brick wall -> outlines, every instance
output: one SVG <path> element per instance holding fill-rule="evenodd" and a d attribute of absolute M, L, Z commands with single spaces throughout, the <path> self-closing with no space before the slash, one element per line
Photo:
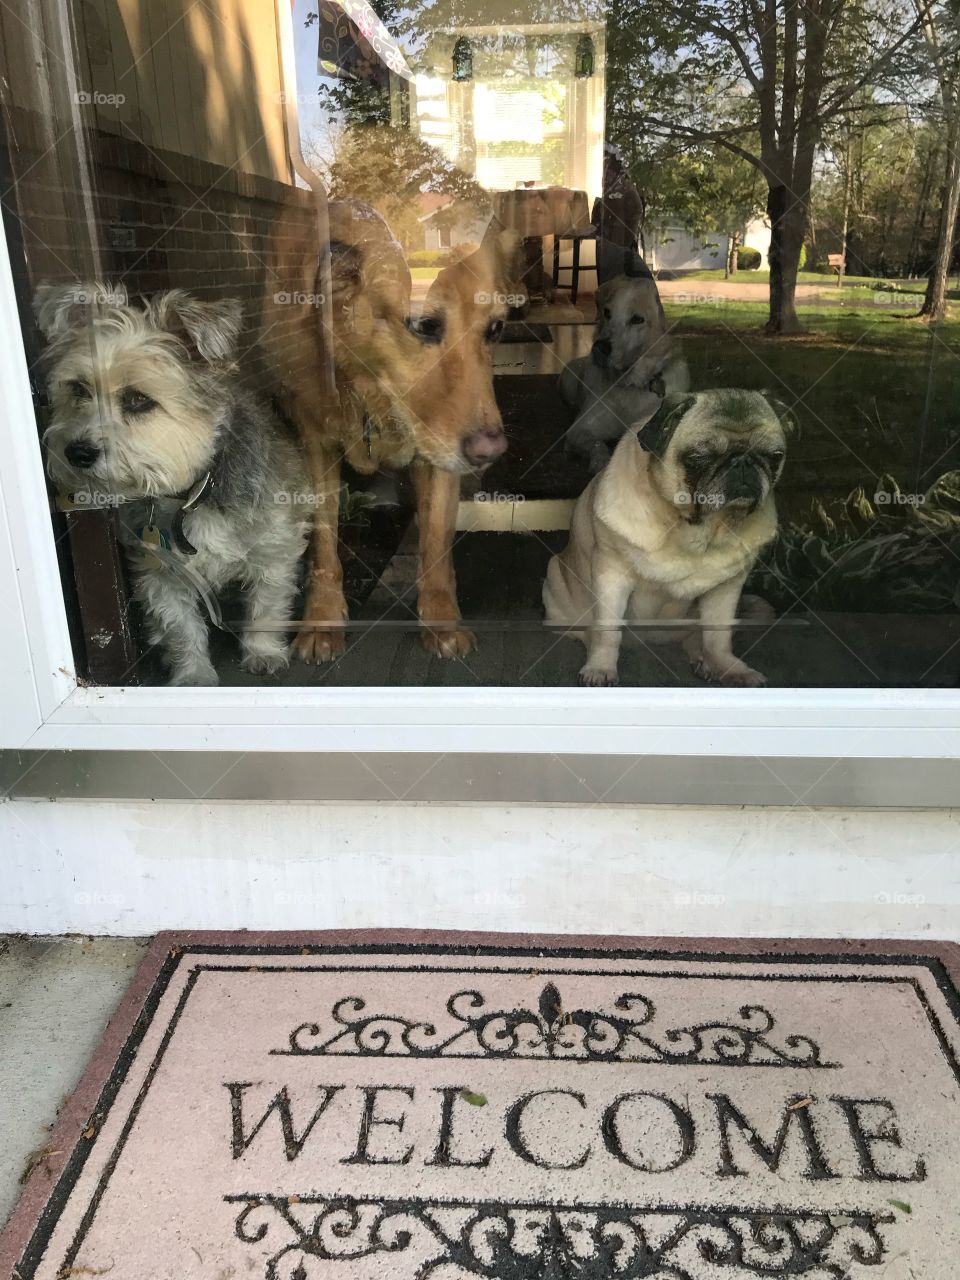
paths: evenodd
<path fill-rule="evenodd" d="M 110 281 L 123 281 L 131 296 L 182 287 L 203 298 L 236 297 L 243 302 L 245 319 L 241 369 L 266 394 L 275 388 L 257 347 L 265 294 L 292 287 L 270 271 L 271 243 L 277 234 L 280 209 L 299 211 L 308 227 L 313 218 L 311 193 L 283 182 L 155 148 L 93 128 L 84 133 L 80 149 L 72 132 L 50 149 L 50 125 L 31 112 L 8 112 L 8 139 L 17 139 L 7 153 L 13 188 L 6 201 L 13 206 L 21 235 L 30 294 L 40 281 L 69 282 L 97 274 Z M 90 182 L 84 182 L 84 155 Z M 291 307 L 291 342 L 295 326 Z"/>

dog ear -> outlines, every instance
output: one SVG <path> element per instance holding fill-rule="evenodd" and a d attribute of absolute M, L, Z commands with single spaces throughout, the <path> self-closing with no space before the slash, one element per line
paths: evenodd
<path fill-rule="evenodd" d="M 165 292 L 155 296 L 148 305 L 148 312 L 159 328 L 175 334 L 183 341 L 192 359 L 198 357 L 211 365 L 224 363 L 233 359 L 242 325 L 242 303 L 234 298 L 206 301 L 198 300 L 185 291 L 177 289 Z"/>
<path fill-rule="evenodd" d="M 792 409 L 781 400 L 764 391 L 764 397 L 778 418 L 786 436 L 791 437 L 799 436 L 800 431 L 798 418 Z"/>
<path fill-rule="evenodd" d="M 91 306 L 99 305 L 126 306 L 128 299 L 125 287 L 121 284 L 114 285 L 100 282 L 75 283 L 60 285 L 47 282 L 37 286 L 33 301 L 33 306 L 39 329 L 50 342 L 87 318 Z"/>
<path fill-rule="evenodd" d="M 348 305 L 361 288 L 363 283 L 362 254 L 358 247 L 338 239 L 331 239 L 326 251 L 321 257 L 317 272 L 318 294 L 325 292 L 322 286 L 324 280 L 328 280 L 334 310 Z"/>
<path fill-rule="evenodd" d="M 653 273 L 638 252 L 632 250 L 626 260 L 624 274 L 627 278 L 655 280 Z"/>
<path fill-rule="evenodd" d="M 638 431 L 637 438 L 643 450 L 652 454 L 662 461 L 677 426 L 696 401 L 696 395 L 672 394 L 665 397 L 657 411 Z"/>

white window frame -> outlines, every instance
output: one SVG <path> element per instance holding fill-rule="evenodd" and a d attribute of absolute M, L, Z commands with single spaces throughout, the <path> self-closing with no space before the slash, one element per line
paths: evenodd
<path fill-rule="evenodd" d="M 0 245 L 0 379 L 5 401 L 0 421 L 0 595 L 6 617 L 0 625 L 0 685 L 3 689 L 0 748 L 53 749 L 369 752 L 466 752 L 679 756 L 957 759 L 960 754 L 960 690 L 782 689 L 753 690 L 626 688 L 607 690 L 571 688 L 200 688 L 82 687 L 76 679 L 41 454 L 6 242 Z"/>

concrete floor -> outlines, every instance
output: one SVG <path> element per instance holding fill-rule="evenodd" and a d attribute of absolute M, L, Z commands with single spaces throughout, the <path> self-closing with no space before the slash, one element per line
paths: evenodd
<path fill-rule="evenodd" d="M 150 939 L 60 937 L 44 938 L 0 937 L 0 1224 L 6 1221 L 19 1196 L 22 1178 L 32 1154 L 44 1148 L 49 1130 L 67 1096 L 73 1091 L 130 981 Z"/>

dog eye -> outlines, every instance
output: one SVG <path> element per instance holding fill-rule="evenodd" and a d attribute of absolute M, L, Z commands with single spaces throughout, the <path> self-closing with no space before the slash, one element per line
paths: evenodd
<path fill-rule="evenodd" d="M 610 307 L 605 307 L 603 312 L 604 318 L 609 320 L 611 317 L 611 311 Z"/>
<path fill-rule="evenodd" d="M 444 327 L 442 318 L 435 315 L 425 315 L 415 319 L 409 316 L 406 321 L 407 328 L 420 340 L 428 343 L 437 344 L 442 341 Z"/>
<path fill-rule="evenodd" d="M 631 325 L 644 324 L 646 319 L 641 315 L 634 315 L 630 318 L 629 322 Z"/>
<path fill-rule="evenodd" d="M 91 392 L 82 382 L 76 381 L 68 381 L 65 385 L 71 396 L 77 399 L 91 399 Z"/>
<path fill-rule="evenodd" d="M 125 388 L 121 395 L 121 406 L 124 414 L 137 415 L 146 413 L 157 407 L 157 402 L 144 393 L 134 388 Z"/>
<path fill-rule="evenodd" d="M 503 332 L 504 324 L 503 320 L 495 320 L 489 325 L 485 336 L 487 342 L 492 343 L 498 341 Z"/>

